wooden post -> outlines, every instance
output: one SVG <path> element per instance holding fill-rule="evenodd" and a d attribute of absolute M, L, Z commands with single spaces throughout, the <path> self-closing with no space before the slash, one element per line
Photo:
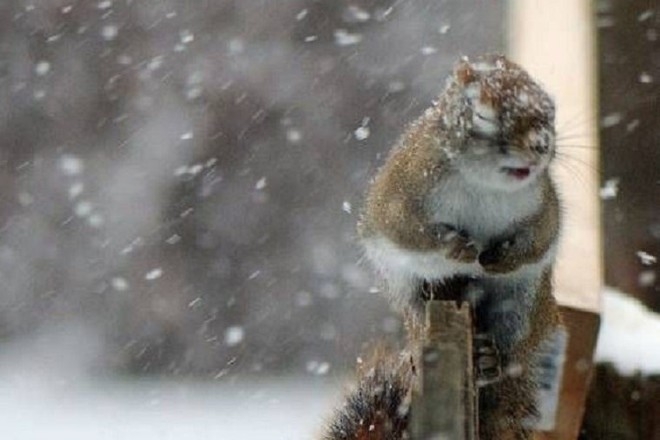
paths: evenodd
<path fill-rule="evenodd" d="M 474 376 L 472 346 L 473 327 L 470 306 L 466 301 L 459 306 L 455 301 L 445 301 L 431 300 L 426 304 L 426 325 L 423 344 L 418 355 L 419 361 L 418 376 L 419 384 L 413 395 L 411 429 L 414 440 L 438 439 L 467 440 L 476 440 L 478 435 L 477 398 Z"/>
<path fill-rule="evenodd" d="M 575 440 L 579 432 L 592 366 L 592 360 L 599 324 L 599 301 L 602 282 L 602 260 L 599 194 L 597 120 L 596 48 L 593 0 L 510 0 L 509 5 L 508 35 L 508 54 L 542 83 L 556 99 L 558 136 L 579 134 L 568 143 L 591 146 L 587 148 L 562 150 L 561 144 L 558 149 L 571 156 L 579 168 L 577 175 L 571 168 L 557 164 L 554 169 L 565 211 L 557 264 L 555 293 L 568 331 L 568 344 L 554 428 L 538 434 L 537 438 L 547 440 Z"/>

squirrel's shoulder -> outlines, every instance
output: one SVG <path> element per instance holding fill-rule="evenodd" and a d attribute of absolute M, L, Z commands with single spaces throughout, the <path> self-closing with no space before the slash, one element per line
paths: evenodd
<path fill-rule="evenodd" d="M 388 219 L 401 217 L 408 218 L 412 212 L 421 208 L 420 202 L 446 172 L 449 162 L 449 158 L 443 145 L 451 141 L 441 131 L 438 121 L 437 109 L 432 107 L 423 115 L 408 125 L 402 136 L 390 151 L 384 164 L 379 168 L 368 190 L 358 230 L 362 236 L 367 235 L 379 228 L 378 224 Z"/>

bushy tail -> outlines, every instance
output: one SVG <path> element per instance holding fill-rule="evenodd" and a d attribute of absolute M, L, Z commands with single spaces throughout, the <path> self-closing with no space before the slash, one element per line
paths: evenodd
<path fill-rule="evenodd" d="M 406 433 L 408 425 L 410 402 L 410 394 L 414 369 L 411 356 L 379 352 L 373 357 L 372 361 L 367 363 L 360 369 L 357 387 L 347 397 L 343 406 L 337 410 L 334 417 L 325 433 L 324 440 L 401 440 L 407 438 Z"/>

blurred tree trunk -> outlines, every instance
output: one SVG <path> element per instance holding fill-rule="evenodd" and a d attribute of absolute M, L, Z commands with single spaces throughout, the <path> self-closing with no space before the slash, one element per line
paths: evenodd
<path fill-rule="evenodd" d="M 656 311 L 660 310 L 660 300 L 657 267 L 646 265 L 638 253 L 642 251 L 655 256 L 660 255 L 660 214 L 657 203 L 660 198 L 659 172 L 660 150 L 656 147 L 660 142 L 660 114 L 658 107 L 660 92 L 657 82 L 660 75 L 660 41 L 658 34 L 660 19 L 657 13 L 658 2 L 645 0 L 621 1 L 601 1 L 597 2 L 599 82 L 600 130 L 603 186 L 617 188 L 616 193 L 604 197 L 603 208 L 605 279 L 607 285 L 614 286 L 640 299 Z M 572 149 L 584 148 L 578 145 L 567 145 L 566 151 L 569 155 Z"/>

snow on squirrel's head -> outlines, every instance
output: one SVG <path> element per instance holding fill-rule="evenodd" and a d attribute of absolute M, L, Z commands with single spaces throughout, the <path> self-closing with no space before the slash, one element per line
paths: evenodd
<path fill-rule="evenodd" d="M 544 89 L 522 68 L 501 55 L 485 55 L 472 61 L 465 57 L 457 62 L 438 103 L 441 113 L 443 129 L 460 134 L 461 139 L 456 164 L 467 177 L 479 176 L 479 182 L 496 189 L 514 190 L 525 186 L 547 167 L 555 153 L 555 109 L 553 101 Z"/>

